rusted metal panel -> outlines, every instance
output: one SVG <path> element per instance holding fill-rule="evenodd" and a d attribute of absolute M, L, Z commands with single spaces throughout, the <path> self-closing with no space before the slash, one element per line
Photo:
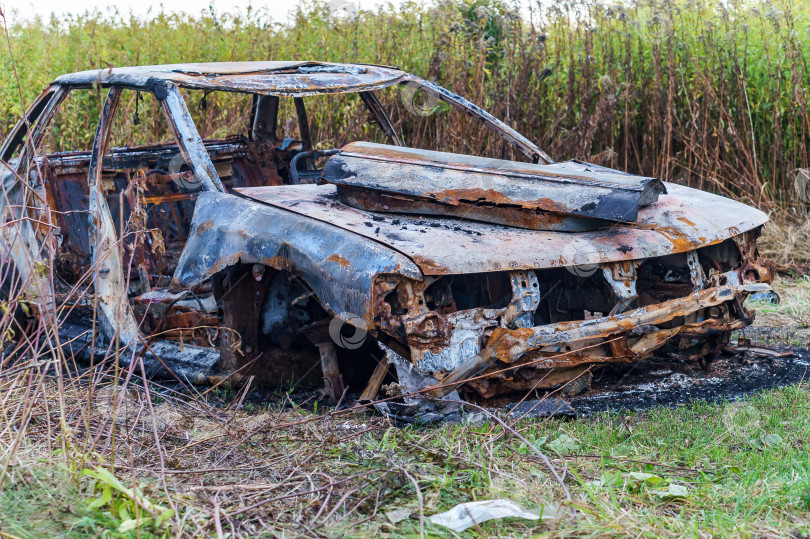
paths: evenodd
<path fill-rule="evenodd" d="M 191 64 L 177 64 L 113 68 L 80 72 L 61 76 L 55 80 L 55 84 L 81 86 L 97 84 L 122 86 L 149 89 L 155 84 L 168 82 L 187 88 L 241 92 L 299 97 L 319 94 L 370 91 L 396 84 L 406 77 L 405 73 L 397 69 L 367 65 L 343 64 L 303 61 L 281 62 L 234 62 Z"/>
<path fill-rule="evenodd" d="M 77 250 L 80 256 L 89 257 L 91 253 L 90 238 L 87 233 L 91 221 L 87 212 L 89 205 L 89 194 L 86 174 L 81 172 L 62 174 L 57 180 L 48 167 L 44 170 L 49 189 L 57 203 L 53 209 L 67 208 L 67 211 L 58 211 L 57 218 L 63 236 L 68 236 L 70 246 Z"/>
<path fill-rule="evenodd" d="M 599 228 L 609 221 L 627 222 L 636 220 L 639 208 L 655 202 L 666 189 L 659 179 L 631 175 L 587 164 L 573 162 L 541 165 L 362 142 L 354 142 L 343 147 L 338 154 L 330 158 L 323 171 L 324 180 L 338 185 L 338 192 L 350 205 L 374 211 L 459 216 L 474 220 L 543 230 L 582 230 Z M 390 209 L 386 206 L 394 200 L 403 202 Z M 575 222 L 568 220 L 569 216 L 579 217 Z"/>
<path fill-rule="evenodd" d="M 605 221 L 572 216 L 557 212 L 526 210 L 516 210 L 514 206 L 498 205 L 487 206 L 485 210 L 477 204 L 469 201 L 474 197 L 480 196 L 481 191 L 467 190 L 470 196 L 456 204 L 449 204 L 422 198 L 416 198 L 356 187 L 341 185 L 338 189 L 340 200 L 350 206 L 360 209 L 387 214 L 405 214 L 427 216 L 451 217 L 465 220 L 484 222 L 535 230 L 552 230 L 570 232 L 592 230 L 604 225 Z"/>
<path fill-rule="evenodd" d="M 239 266 L 218 276 L 213 282 L 218 304 L 222 310 L 222 327 L 229 329 L 222 332 L 220 345 L 221 355 L 221 369 L 234 372 L 239 371 L 243 375 L 260 374 L 256 358 L 262 354 L 259 346 L 260 326 L 259 321 L 261 317 L 262 307 L 270 282 L 261 275 L 256 276 L 250 266 Z"/>
<path fill-rule="evenodd" d="M 422 273 L 417 265 L 395 250 L 375 242 L 370 242 L 359 235 L 299 214 L 230 194 L 204 192 L 199 195 L 192 223 L 192 231 L 178 264 L 174 277 L 176 282 L 184 286 L 199 283 L 225 268 L 238 263 L 260 264 L 293 272 L 301 277 L 332 312 L 370 321 L 373 280 L 378 274 L 396 274 L 417 280 L 422 279 Z"/>
<path fill-rule="evenodd" d="M 442 379 L 442 386 L 431 393 L 433 397 L 439 398 L 456 388 L 453 384 L 464 380 L 486 369 L 497 362 L 510 364 L 516 362 L 529 352 L 546 347 L 562 346 L 575 347 L 577 342 L 625 334 L 636 328 L 665 323 L 677 317 L 685 317 L 699 310 L 735 300 L 747 293 L 770 290 L 770 285 L 763 283 L 750 283 L 719 286 L 694 292 L 688 296 L 633 310 L 626 313 L 590 320 L 555 323 L 531 328 L 496 328 L 486 347 Z M 548 362 L 535 364 L 537 368 L 571 367 L 581 363 L 598 362 L 600 358 L 584 357 L 578 360 L 574 354 L 563 354 L 562 358 L 550 358 Z M 676 331 L 663 330 L 652 337 L 649 342 L 637 341 L 637 353 L 642 354 L 652 350 L 674 336 Z M 609 356 L 601 356 L 602 361 L 610 361 Z M 563 350 L 551 349 L 559 354 Z"/>
<path fill-rule="evenodd" d="M 765 223 L 768 217 L 759 210 L 723 197 L 673 184 L 666 184 L 668 194 L 660 196 L 658 201 L 640 209 L 637 223 L 613 225 L 606 229 L 576 233 L 528 230 L 477 222 L 406 215 L 384 215 L 350 207 L 339 199 L 334 185 L 307 185 L 244 189 L 240 192 L 261 202 L 330 224 L 366 237 L 408 256 L 428 275 L 562 267 L 641 259 L 689 251 L 699 247 L 719 242 Z"/>

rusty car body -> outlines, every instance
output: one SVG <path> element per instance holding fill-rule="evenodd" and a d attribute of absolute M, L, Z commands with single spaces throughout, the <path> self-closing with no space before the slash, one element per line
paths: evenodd
<path fill-rule="evenodd" d="M 93 315 L 61 324 L 71 353 L 88 356 L 116 347 L 122 364 L 141 359 L 150 371 L 200 382 L 254 378 L 275 383 L 321 371 L 329 394 L 338 401 L 348 385 L 362 391 L 361 400 L 374 400 L 387 380 L 384 412 L 438 411 L 437 402 L 458 390 L 469 399 L 564 385 L 573 392 L 586 386 L 593 368 L 610 363 L 631 363 L 661 352 L 701 361 L 725 346 L 732 331 L 749 325 L 754 315 L 743 306 L 748 294 L 770 290 L 770 270 L 757 260 L 756 237 L 768 217 L 754 208 L 714 194 L 577 161 L 557 163 L 526 138 L 479 107 L 429 81 L 390 67 L 312 62 L 247 62 L 113 68 L 58 77 L 31 106 L 2 147 L 5 220 L 19 225 L 4 232 L 4 254 L 31 291 L 42 273 L 36 266 L 43 258 L 40 221 L 52 222 L 59 240 L 53 268 L 70 287 L 87 278 L 93 294 L 83 302 Z M 472 117 L 525 157 L 524 162 L 406 147 L 375 93 L 385 87 L 411 86 Z M 387 145 L 359 140 L 337 148 L 314 149 L 305 103 L 307 96 L 356 93 L 387 138 Z M 91 150 L 41 155 L 37 151 L 64 96 L 79 88 L 108 88 Z M 241 92 L 253 99 L 247 137 L 202 140 L 180 90 Z M 124 90 L 153 94 L 169 122 L 175 142 L 142 147 L 108 147 L 115 111 Z M 276 134 L 279 99 L 294 100 L 301 140 L 279 140 Z M 41 311 L 58 310 L 59 298 L 40 296 L 35 299 Z M 100 335 L 87 330 L 88 319 L 100 328 Z M 168 165 L 180 154 L 183 169 Z M 108 347 L 87 345 L 102 338 Z"/>

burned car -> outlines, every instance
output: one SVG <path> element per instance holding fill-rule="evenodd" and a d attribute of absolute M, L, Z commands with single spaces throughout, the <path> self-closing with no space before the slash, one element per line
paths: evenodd
<path fill-rule="evenodd" d="M 754 315 L 743 306 L 748 295 L 769 290 L 770 272 L 757 258 L 756 239 L 767 217 L 759 210 L 720 196 L 579 161 L 556 162 L 525 137 L 474 104 L 429 81 L 390 67 L 312 62 L 247 62 L 133 67 L 75 73 L 57 78 L 30 107 L 2 146 L 5 223 L 3 252 L 41 313 L 51 312 L 60 320 L 60 344 L 74 355 L 103 357 L 111 352 L 124 364 L 141 359 L 149 371 L 199 383 L 248 380 L 277 384 L 322 378 L 331 397 L 339 401 L 349 386 L 366 402 L 386 396 L 383 411 L 438 409 L 435 403 L 457 391 L 467 400 L 564 385 L 569 393 L 585 389 L 593 369 L 607 364 L 636 362 L 656 354 L 674 354 L 686 361 L 705 361 L 728 343 L 731 332 L 749 325 Z M 377 94 L 396 87 L 413 89 L 470 119 L 493 136 L 511 159 L 407 146 Z M 306 105 L 313 96 L 356 97 L 383 140 L 353 139 L 333 148 L 317 139 Z M 72 92 L 107 90 L 90 150 L 44 152 L 44 141 L 59 136 L 53 120 Z M 128 94 L 137 106 L 151 95 L 173 141 L 115 146 L 117 111 Z M 249 112 L 227 137 L 202 137 L 188 96 L 201 95 L 200 109 L 210 92 L 237 94 L 249 100 Z M 35 284 L 51 272 L 59 284 L 50 298 Z M 55 237 L 50 260 L 43 246 L 46 233 Z M 87 292 L 80 300 L 64 299 L 84 286 Z M 294 111 L 286 123 L 280 117 L 283 109 Z"/>

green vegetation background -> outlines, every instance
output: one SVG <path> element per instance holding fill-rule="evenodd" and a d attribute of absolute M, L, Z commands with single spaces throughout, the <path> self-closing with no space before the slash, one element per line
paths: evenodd
<path fill-rule="evenodd" d="M 148 22 L 111 13 L 82 14 L 65 18 L 11 23 L 9 29 L 14 66 L 7 47 L 0 48 L 0 137 L 7 133 L 28 102 L 60 73 L 127 65 L 206 61 L 306 59 L 393 65 L 434 80 L 482 105 L 536 142 L 556 158 L 578 158 L 732 195 L 766 209 L 779 208 L 797 217 L 807 207 L 796 189 L 796 170 L 807 167 L 810 130 L 807 89 L 810 78 L 810 2 L 783 0 L 774 1 L 664 0 L 607 3 L 590 0 L 517 5 L 499 0 L 471 0 L 420 5 L 413 3 L 371 11 L 331 10 L 326 2 L 305 2 L 292 20 L 282 25 L 260 10 L 220 13 L 208 8 L 196 16 L 158 13 Z M 320 109 L 311 120 L 324 132 L 340 133 L 352 119 Z M 65 145 L 94 127 L 95 117 L 84 113 L 58 133 Z M 478 127 L 470 123 L 453 132 L 444 129 L 441 136 L 452 137 L 451 147 L 469 150 L 462 142 Z M 435 129 L 413 129 L 416 138 L 435 136 Z M 400 123 L 429 121 L 418 117 L 404 117 Z M 218 112 L 225 121 L 231 113 L 226 105 Z M 15 71 L 22 84 L 22 100 L 15 79 Z"/>

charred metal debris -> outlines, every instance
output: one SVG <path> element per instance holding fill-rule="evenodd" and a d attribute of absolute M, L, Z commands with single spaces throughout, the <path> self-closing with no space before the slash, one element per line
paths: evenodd
<path fill-rule="evenodd" d="M 482 399 L 562 385 L 567 395 L 585 390 L 595 368 L 610 363 L 633 363 L 663 352 L 703 362 L 727 345 L 731 331 L 750 325 L 754 315 L 743 306 L 748 294 L 769 291 L 770 271 L 757 260 L 756 239 L 767 218 L 762 212 L 723 197 L 577 161 L 556 163 L 527 139 L 467 100 L 418 77 L 387 67 L 306 62 L 255 62 L 134 67 L 77 73 L 58 78 L 28 110 L 0 151 L 9 168 L 3 172 L 5 221 L 49 210 L 60 237 L 54 271 L 68 287 L 89 279 L 93 293 L 62 326 L 67 349 L 77 355 L 105 357 L 105 343 L 120 342 L 122 364 L 141 357 L 152 373 L 203 383 L 246 380 L 321 384 L 335 402 L 351 391 L 386 413 L 438 417 L 448 412 L 441 399 Z M 374 91 L 402 84 L 413 85 L 473 117 L 526 157 L 525 163 L 405 147 Z M 306 112 L 306 96 L 359 92 L 370 117 L 390 140 L 388 145 L 357 141 L 340 148 L 314 149 Z M 36 152 L 65 97 L 73 90 L 99 86 L 109 88 L 92 149 L 46 156 Z M 246 136 L 202 141 L 179 89 L 249 93 L 254 105 Z M 155 95 L 176 141 L 139 147 L 107 147 L 121 93 L 129 89 Z M 42 231 L 23 219 L 2 244 L 26 283 L 36 281 Z M 298 116 L 300 140 L 278 140 L 279 99 L 292 99 Z M 40 311 L 64 305 L 65 297 L 36 297 Z M 88 316 L 74 316 L 83 309 L 97 315 L 100 334 L 88 332 Z"/>

